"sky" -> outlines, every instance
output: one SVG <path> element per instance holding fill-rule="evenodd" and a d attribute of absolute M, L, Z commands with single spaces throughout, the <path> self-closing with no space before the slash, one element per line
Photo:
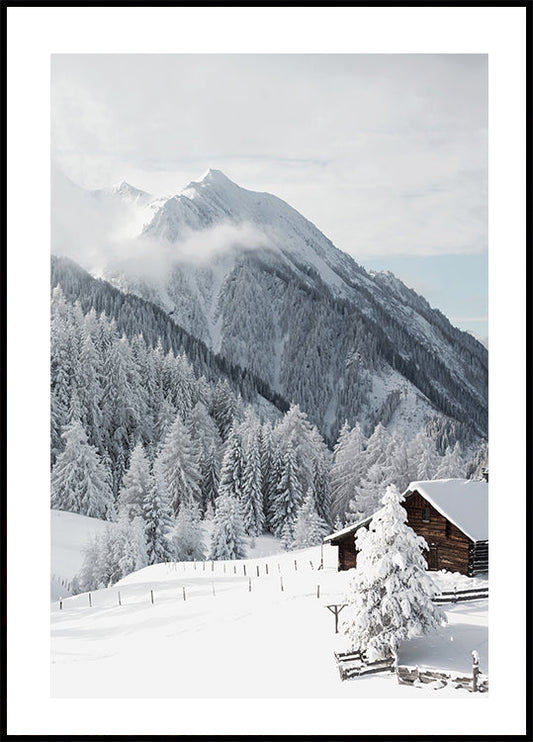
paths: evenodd
<path fill-rule="evenodd" d="M 454 325 L 488 338 L 487 161 L 487 55 L 278 54 L 52 55 L 52 164 L 81 186 L 96 189 L 124 180 L 157 196 L 177 193 L 211 167 L 219 169 L 244 188 L 275 193 L 307 217 L 339 247 L 368 269 L 390 270 L 447 315 Z"/>

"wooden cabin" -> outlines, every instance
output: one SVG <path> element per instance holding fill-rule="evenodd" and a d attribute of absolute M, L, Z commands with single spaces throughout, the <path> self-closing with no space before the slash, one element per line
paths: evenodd
<path fill-rule="evenodd" d="M 457 479 L 412 482 L 405 492 L 403 506 L 407 512 L 407 523 L 419 535 L 425 538 L 430 550 L 424 552 L 430 570 L 444 569 L 472 576 L 478 573 L 488 571 L 488 481 Z M 338 546 L 338 569 L 344 570 L 356 567 L 357 555 L 354 539 L 358 529 L 369 526 L 372 516 L 324 538 L 324 543 Z"/>

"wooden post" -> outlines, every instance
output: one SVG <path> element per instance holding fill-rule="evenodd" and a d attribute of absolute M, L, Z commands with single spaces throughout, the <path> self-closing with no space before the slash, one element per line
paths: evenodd
<path fill-rule="evenodd" d="M 203 563 L 203 571 L 205 571 L 205 561 L 203 561 L 202 565 Z"/>
<path fill-rule="evenodd" d="M 312 570 L 313 568 L 314 570 L 314 566 L 312 560 L 309 560 L 309 562 Z"/>
<path fill-rule="evenodd" d="M 236 574 L 236 566 L 234 563 L 234 574 Z"/>
<path fill-rule="evenodd" d="M 214 571 L 214 562 L 212 559 L 211 564 L 211 571 Z"/>
<path fill-rule="evenodd" d="M 280 576 L 280 583 L 281 591 L 284 591 L 283 582 L 283 578 L 284 577 Z"/>
<path fill-rule="evenodd" d="M 88 595 L 89 607 L 92 607 L 92 601 L 91 594 L 90 591 Z"/>
<path fill-rule="evenodd" d="M 251 578 L 249 576 L 249 592 L 251 592 L 252 588 Z"/>
<path fill-rule="evenodd" d="M 121 599 L 120 590 L 118 593 L 118 605 L 121 606 Z"/>
<path fill-rule="evenodd" d="M 182 587 L 183 600 L 186 601 L 186 595 L 185 586 Z"/>
<path fill-rule="evenodd" d="M 320 598 L 320 586 L 318 583 L 317 588 L 317 599 Z"/>
<path fill-rule="evenodd" d="M 297 571 L 297 561 L 295 558 L 294 563 L 295 571 Z"/>
<path fill-rule="evenodd" d="M 194 570 L 196 570 L 196 561 L 194 561 Z"/>
<path fill-rule="evenodd" d="M 266 575 L 268 575 L 269 571 L 268 573 L 268 563 L 266 563 L 265 566 Z"/>
<path fill-rule="evenodd" d="M 257 575 L 258 578 L 260 576 L 259 571 L 259 565 L 256 565 Z"/>
<path fill-rule="evenodd" d="M 153 590 L 151 588 L 150 592 L 151 598 L 151 602 L 153 605 L 154 601 Z"/>
<path fill-rule="evenodd" d="M 62 597 L 60 597 L 59 600 L 59 609 L 62 610 Z"/>
<path fill-rule="evenodd" d="M 246 566 L 247 565 L 243 564 L 243 570 L 245 577 L 246 575 Z"/>
<path fill-rule="evenodd" d="M 478 689 L 478 677 L 480 673 L 479 664 L 479 655 L 475 649 L 472 653 L 473 670 L 472 671 L 473 678 L 472 685 L 472 691 L 477 693 Z"/>
<path fill-rule="evenodd" d="M 335 633 L 338 633 L 338 616 L 341 611 L 345 606 L 347 604 L 332 604 L 326 606 L 330 611 L 330 612 L 334 613 L 335 619 Z"/>

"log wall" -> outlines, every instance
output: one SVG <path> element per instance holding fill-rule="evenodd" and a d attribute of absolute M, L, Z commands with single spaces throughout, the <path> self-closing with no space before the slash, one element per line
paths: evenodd
<path fill-rule="evenodd" d="M 408 524 L 418 535 L 423 536 L 430 548 L 430 552 L 424 552 L 430 569 L 443 569 L 468 574 L 473 542 L 459 529 L 449 521 L 419 494 L 417 491 L 407 496 L 403 505 L 408 514 Z M 424 508 L 429 511 L 429 522 L 425 521 L 423 517 Z"/>

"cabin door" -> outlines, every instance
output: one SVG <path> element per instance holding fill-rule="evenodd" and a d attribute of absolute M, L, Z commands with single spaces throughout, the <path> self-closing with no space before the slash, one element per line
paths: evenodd
<path fill-rule="evenodd" d="M 429 570 L 435 570 L 435 571 L 439 569 L 438 564 L 438 547 L 434 545 L 431 545 L 429 550 L 428 559 L 428 564 Z"/>

